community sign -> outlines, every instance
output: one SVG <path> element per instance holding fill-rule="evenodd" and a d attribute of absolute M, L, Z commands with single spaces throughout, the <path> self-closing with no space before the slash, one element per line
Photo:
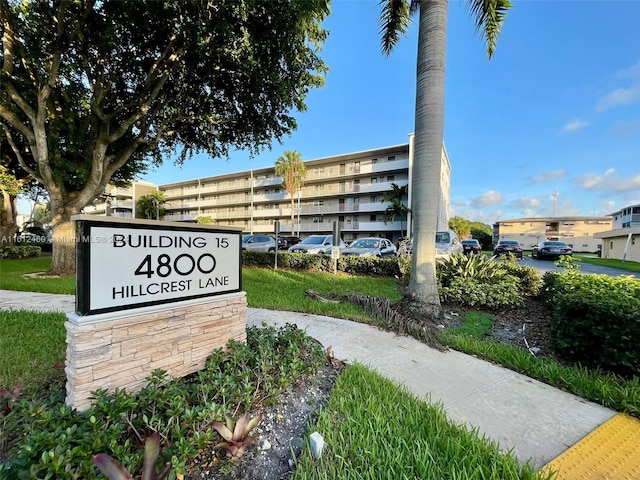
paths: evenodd
<path fill-rule="evenodd" d="M 201 225 L 81 215 L 73 218 L 77 223 L 77 238 L 76 314 L 88 315 L 174 302 L 241 291 L 241 229 L 210 227 Z"/>

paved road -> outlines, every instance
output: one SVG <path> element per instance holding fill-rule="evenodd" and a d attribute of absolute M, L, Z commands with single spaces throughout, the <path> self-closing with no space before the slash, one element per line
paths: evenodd
<path fill-rule="evenodd" d="M 595 265 L 583 262 L 576 262 L 580 267 L 580 272 L 586 274 L 603 274 L 613 276 L 630 275 L 640 279 L 640 273 L 609 267 Z M 556 266 L 553 260 L 540 260 L 525 256 L 522 260 L 522 264 L 531 266 L 539 270 L 543 274 L 548 271 L 561 271 L 565 270 L 561 267 Z"/>

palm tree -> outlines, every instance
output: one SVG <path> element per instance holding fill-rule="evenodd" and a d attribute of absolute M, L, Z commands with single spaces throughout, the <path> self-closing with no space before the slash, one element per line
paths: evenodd
<path fill-rule="evenodd" d="M 408 191 L 408 186 L 399 187 L 396 183 L 391 183 L 391 190 L 384 194 L 382 202 L 390 202 L 385 211 L 384 222 L 394 222 L 397 216 L 400 220 L 401 226 L 400 236 L 402 239 L 404 230 L 403 226 L 403 222 L 410 210 L 402 200 L 407 197 Z"/>
<path fill-rule="evenodd" d="M 294 151 L 285 151 L 284 154 L 277 159 L 275 167 L 275 173 L 283 178 L 283 183 L 286 190 L 289 194 L 291 199 L 291 235 L 294 235 L 294 195 L 301 188 L 306 177 L 306 168 L 301 159 L 301 153 Z"/>
<path fill-rule="evenodd" d="M 413 238 L 412 271 L 407 294 L 424 305 L 426 313 L 438 318 L 442 314 L 438 293 L 435 272 L 435 238 L 439 208 L 439 196 L 441 176 L 441 159 L 443 146 L 445 73 L 448 0 L 381 0 L 380 29 L 383 53 L 388 56 L 399 40 L 401 34 L 405 34 L 410 24 L 412 14 L 419 11 L 414 154 L 412 186 Z M 486 40 L 488 58 L 492 56 L 500 30 L 510 4 L 509 0 L 468 0 L 470 12 L 476 21 L 476 28 Z"/>

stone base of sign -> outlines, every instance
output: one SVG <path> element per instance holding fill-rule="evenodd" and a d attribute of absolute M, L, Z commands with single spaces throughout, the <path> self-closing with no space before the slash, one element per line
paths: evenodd
<path fill-rule="evenodd" d="M 224 347 L 229 339 L 246 341 L 247 308 L 245 293 L 239 292 L 201 299 L 153 307 L 148 307 L 90 316 L 67 315 L 67 357 L 65 371 L 67 375 L 67 404 L 79 410 L 89 409 L 91 392 L 100 389 L 113 390 L 118 388 L 133 392 L 138 391 L 147 384 L 146 378 L 156 369 L 166 370 L 171 377 L 181 377 L 202 369 L 207 358 L 215 348 Z"/>

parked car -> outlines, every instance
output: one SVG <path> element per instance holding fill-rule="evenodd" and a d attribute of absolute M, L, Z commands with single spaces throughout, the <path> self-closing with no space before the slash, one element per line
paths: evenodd
<path fill-rule="evenodd" d="M 521 246 L 518 241 L 514 240 L 499 240 L 497 244 L 495 245 L 493 253 L 494 256 L 497 256 L 509 254 L 513 254 L 517 258 L 521 259 L 523 256 L 523 251 Z"/>
<path fill-rule="evenodd" d="M 299 237 L 291 236 L 281 236 L 279 237 L 278 238 L 278 249 L 287 249 L 292 246 L 300 242 L 300 238 Z"/>
<path fill-rule="evenodd" d="M 463 248 L 463 250 L 466 255 L 471 254 L 480 254 L 482 251 L 482 247 L 477 239 L 466 239 L 461 241 Z"/>
<path fill-rule="evenodd" d="M 287 252 L 294 253 L 301 253 L 330 254 L 333 243 L 333 235 L 311 235 L 303 240 L 299 243 L 290 247 Z M 340 239 L 340 247 L 345 248 L 345 243 Z"/>
<path fill-rule="evenodd" d="M 373 256 L 381 257 L 396 256 L 396 247 L 387 239 L 372 237 L 360 238 L 353 241 L 342 253 L 342 255 Z"/>
<path fill-rule="evenodd" d="M 562 255 L 572 255 L 572 248 L 564 242 L 558 241 L 543 241 L 532 248 L 532 256 L 538 259 L 549 258 L 557 259 Z"/>
<path fill-rule="evenodd" d="M 456 253 L 463 253 L 464 251 L 463 247 L 456 233 L 452 230 L 445 231 L 440 231 L 436 232 L 436 259 L 442 258 L 445 259 Z"/>
<path fill-rule="evenodd" d="M 463 253 L 464 251 L 463 247 L 456 233 L 452 230 L 448 230 L 444 231 L 436 231 L 436 259 L 441 258 L 448 258 L 451 254 L 458 253 Z M 405 252 L 411 255 L 413 247 L 413 238 L 403 243 L 397 253 Z"/>
<path fill-rule="evenodd" d="M 274 237 L 267 235 L 242 235 L 242 250 L 252 251 L 267 252 L 275 252 L 276 248 L 276 241 Z"/>

